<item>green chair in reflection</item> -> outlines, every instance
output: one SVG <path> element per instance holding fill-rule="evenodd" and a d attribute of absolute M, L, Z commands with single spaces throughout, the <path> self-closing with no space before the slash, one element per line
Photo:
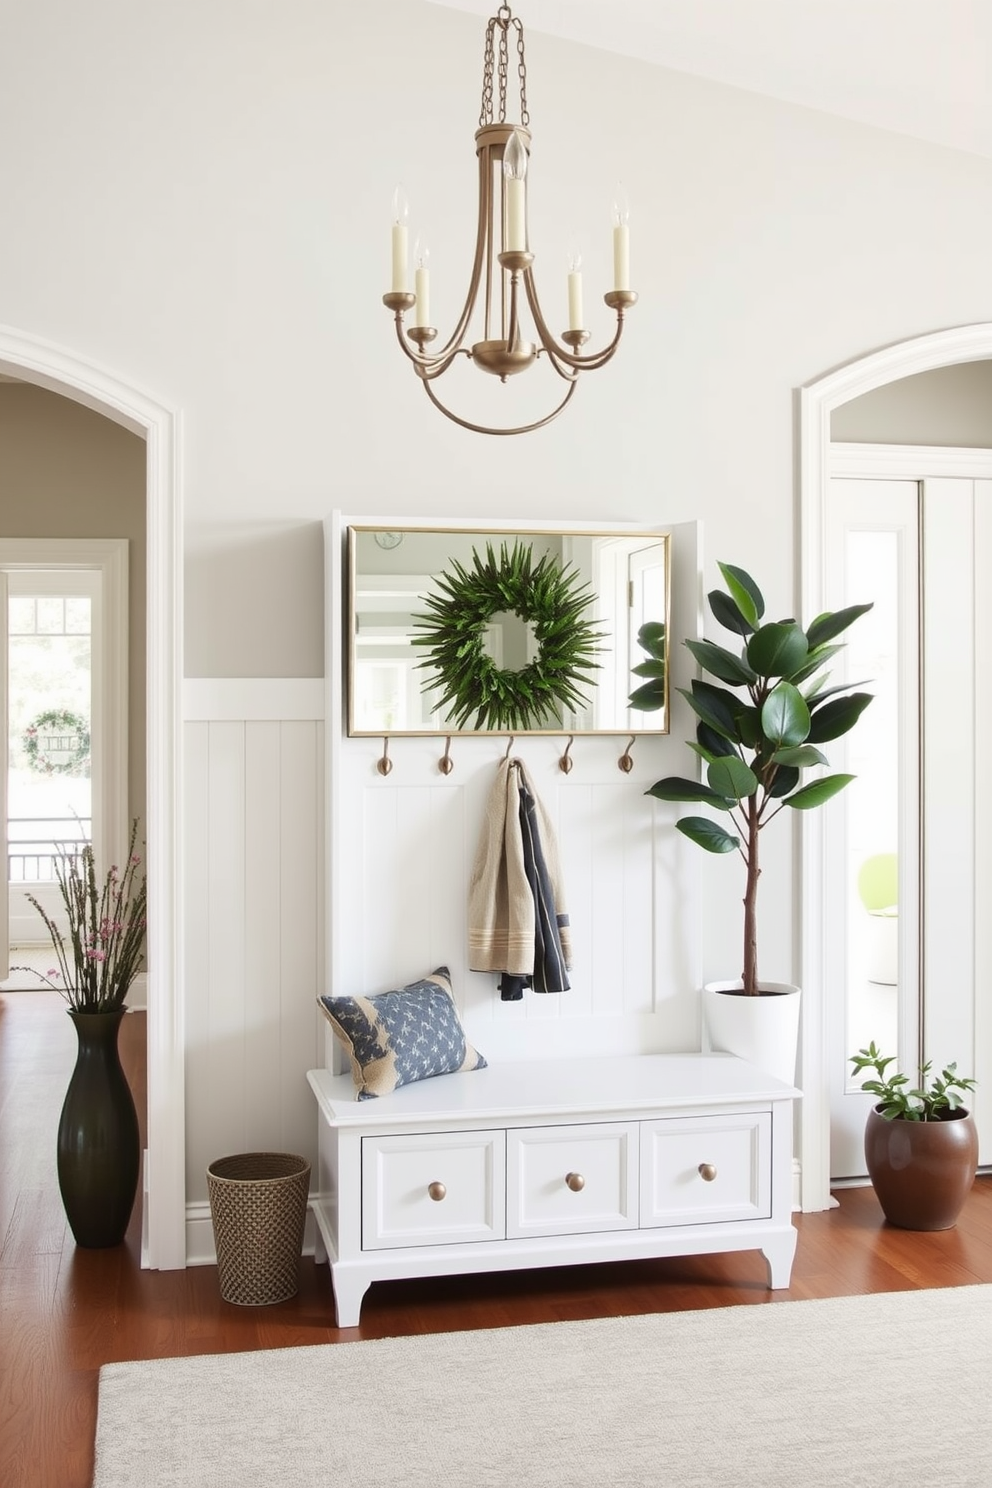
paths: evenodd
<path fill-rule="evenodd" d="M 869 916 L 868 967 L 868 981 L 886 985 L 896 985 L 898 980 L 898 857 L 896 853 L 882 853 L 870 856 L 862 863 L 857 880 L 858 895 Z"/>

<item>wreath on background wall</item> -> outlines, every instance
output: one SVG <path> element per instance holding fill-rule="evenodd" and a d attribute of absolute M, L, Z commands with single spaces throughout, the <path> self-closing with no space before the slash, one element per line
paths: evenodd
<path fill-rule="evenodd" d="M 599 663 L 594 659 L 604 635 L 583 615 L 593 596 L 577 572 L 546 553 L 535 564 L 532 546 L 515 542 L 511 551 L 502 543 L 498 559 L 491 544 L 487 544 L 484 558 L 475 550 L 468 570 L 456 560 L 435 581 L 440 592 L 424 598 L 429 614 L 414 616 L 414 625 L 422 632 L 412 640 L 427 653 L 419 665 L 434 673 L 423 685 L 425 692 L 440 684 L 443 690 L 438 709 L 458 729 L 470 724 L 474 730 L 517 730 L 561 724 L 561 711 L 582 708 L 588 700 L 583 691 Z M 485 649 L 486 630 L 494 615 L 510 611 L 532 627 L 538 649 L 536 657 L 520 670 L 501 669 Z"/>
<path fill-rule="evenodd" d="M 85 719 L 80 715 L 65 708 L 42 711 L 26 728 L 22 741 L 29 768 L 44 775 L 83 775 L 90 758 L 90 732 Z"/>

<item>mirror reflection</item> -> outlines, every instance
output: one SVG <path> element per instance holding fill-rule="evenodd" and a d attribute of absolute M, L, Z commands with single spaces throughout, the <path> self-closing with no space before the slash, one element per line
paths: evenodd
<path fill-rule="evenodd" d="M 349 527 L 348 721 L 350 735 L 485 733 L 664 733 L 668 731 L 667 646 L 669 599 L 669 534 L 629 530 L 575 531 Z M 635 691 L 642 707 L 629 704 Z"/>

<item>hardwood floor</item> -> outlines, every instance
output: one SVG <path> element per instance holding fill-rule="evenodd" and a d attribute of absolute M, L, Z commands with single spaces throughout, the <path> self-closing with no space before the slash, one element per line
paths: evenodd
<path fill-rule="evenodd" d="M 287 1302 L 266 1308 L 239 1308 L 220 1301 L 215 1267 L 163 1273 L 140 1270 L 137 1207 L 124 1245 L 108 1251 L 77 1250 L 64 1221 L 55 1172 L 55 1128 L 75 1052 L 75 1034 L 55 993 L 0 993 L 0 1483 L 5 1488 L 88 1488 L 91 1477 L 99 1366 L 108 1361 L 292 1346 L 376 1337 L 740 1304 L 776 1304 L 795 1299 L 992 1282 L 992 1178 L 979 1178 L 956 1228 L 930 1235 L 900 1231 L 885 1225 L 871 1189 L 843 1190 L 836 1211 L 795 1217 L 800 1236 L 791 1288 L 769 1293 L 760 1256 L 752 1254 L 677 1259 L 374 1285 L 366 1297 L 360 1328 L 334 1328 L 328 1274 L 306 1257 L 301 1263 L 299 1295 Z M 134 1013 L 123 1022 L 120 1047 L 140 1111 L 144 1104 L 144 1015 Z"/>

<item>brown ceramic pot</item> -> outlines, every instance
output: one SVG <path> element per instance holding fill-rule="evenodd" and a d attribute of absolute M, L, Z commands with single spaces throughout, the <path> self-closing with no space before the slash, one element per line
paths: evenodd
<path fill-rule="evenodd" d="M 875 1107 L 868 1116 L 865 1133 L 865 1154 L 868 1172 L 887 1221 L 901 1228 L 924 1231 L 952 1228 L 973 1184 L 977 1168 L 978 1140 L 974 1119 L 963 1109 L 950 1113 L 946 1119 L 935 1121 L 886 1120 Z"/>

